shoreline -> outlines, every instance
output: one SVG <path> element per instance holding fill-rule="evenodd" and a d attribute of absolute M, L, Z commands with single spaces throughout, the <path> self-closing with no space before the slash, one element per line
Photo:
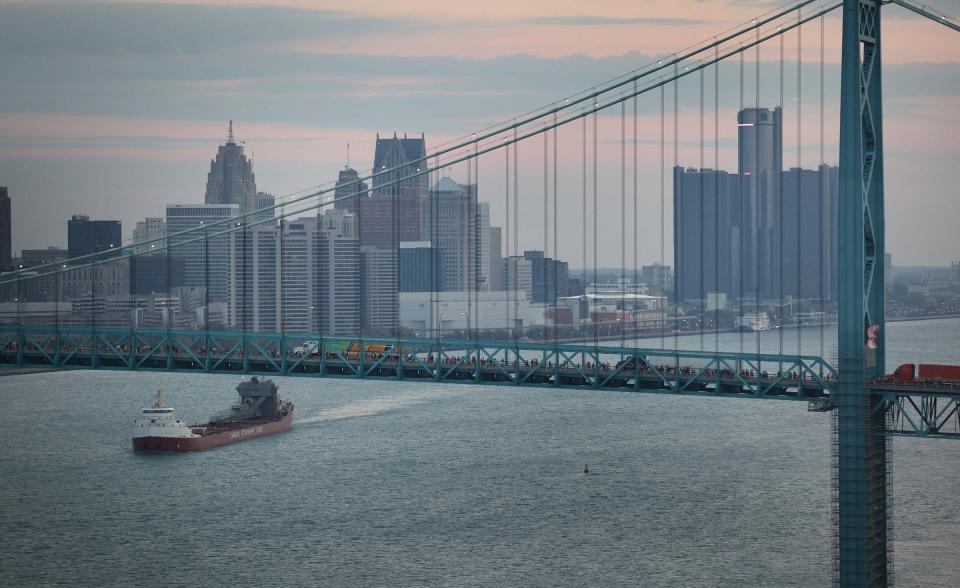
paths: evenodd
<path fill-rule="evenodd" d="M 672 331 L 634 336 L 628 335 L 624 338 L 628 341 L 634 341 L 656 339 L 664 337 L 671 338 L 675 336 L 681 337 L 696 336 L 701 334 L 701 330 L 691 330 L 678 333 Z M 897 322 L 909 322 L 914 321 L 918 322 L 942 319 L 951 319 L 960 318 L 960 314 L 949 314 L 945 315 L 926 315 L 914 317 L 898 317 L 885 319 L 886 323 Z M 556 343 L 565 344 L 591 344 L 594 340 L 591 336 L 574 338 L 558 339 Z M 739 333 L 738 329 L 706 329 L 702 331 L 704 335 L 710 335 L 728 333 Z M 601 335 L 596 340 L 605 342 L 618 341 L 623 337 L 619 334 Z M 775 332 L 779 329 L 770 328 L 766 331 L 752 332 L 742 332 L 746 336 L 754 336 L 758 333 Z M 553 342 L 553 338 L 543 339 L 528 339 L 527 342 L 538 343 L 548 343 Z M 779 330 L 797 330 L 797 325 L 785 325 Z M 836 327 L 837 323 L 833 321 L 824 323 L 823 327 Z M 820 328 L 819 324 L 813 325 L 804 325 L 799 328 Z"/>

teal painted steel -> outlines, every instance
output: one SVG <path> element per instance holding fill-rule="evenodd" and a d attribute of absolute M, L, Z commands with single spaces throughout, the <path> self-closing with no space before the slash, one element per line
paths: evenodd
<path fill-rule="evenodd" d="M 840 142 L 839 269 L 839 370 L 837 455 L 838 481 L 838 579 L 840 586 L 888 586 L 892 575 L 889 534 L 888 451 L 885 429 L 886 412 L 880 409 L 882 398 L 869 390 L 866 379 L 883 374 L 884 348 L 883 283 L 883 209 L 880 54 L 880 2 L 876 0 L 845 0 L 843 10 Z M 868 330 L 873 324 L 880 327 L 875 349 L 867 349 Z"/>

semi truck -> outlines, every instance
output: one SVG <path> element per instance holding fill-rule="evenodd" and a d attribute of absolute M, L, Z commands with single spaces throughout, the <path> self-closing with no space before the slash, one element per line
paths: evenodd
<path fill-rule="evenodd" d="M 884 382 L 893 383 L 928 382 L 943 382 L 956 383 L 960 384 L 960 366 L 936 364 L 908 364 L 901 365 L 890 374 L 886 375 L 883 379 Z"/>

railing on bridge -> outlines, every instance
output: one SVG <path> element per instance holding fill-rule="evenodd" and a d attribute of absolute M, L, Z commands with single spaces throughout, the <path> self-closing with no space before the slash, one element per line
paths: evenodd
<path fill-rule="evenodd" d="M 834 367 L 820 357 L 588 345 L 431 339 L 364 339 L 303 334 L 242 333 L 110 328 L 42 327 L 0 329 L 0 367 L 242 373 L 337 378 L 377 379 L 615 391 L 711 397 L 807 401 L 812 411 L 830 411 L 836 408 L 837 375 Z M 883 396 L 883 410 L 890 415 L 890 434 L 935 437 L 960 436 L 960 386 L 948 383 L 909 384 L 876 382 L 870 388 Z"/>

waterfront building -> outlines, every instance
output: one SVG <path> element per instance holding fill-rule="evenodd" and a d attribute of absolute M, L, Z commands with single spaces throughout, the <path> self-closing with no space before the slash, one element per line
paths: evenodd
<path fill-rule="evenodd" d="M 120 220 L 91 220 L 87 215 L 73 215 L 68 222 L 68 258 L 74 258 L 118 248 L 122 245 L 121 224 Z"/>
<path fill-rule="evenodd" d="M 602 293 L 587 294 L 560 298 L 557 303 L 558 307 L 571 309 L 573 324 L 604 323 L 616 324 L 622 323 L 629 328 L 644 330 L 661 330 L 665 325 L 667 309 L 667 301 L 666 297 L 632 293 L 625 291 L 607 291 Z"/>
<path fill-rule="evenodd" d="M 530 303 L 523 291 L 446 291 L 442 292 L 400 292 L 400 325 L 415 337 L 442 337 L 458 330 L 458 335 L 466 337 L 468 331 L 481 332 L 501 332 L 505 330 L 520 329 L 532 326 L 545 324 L 545 306 Z"/>

